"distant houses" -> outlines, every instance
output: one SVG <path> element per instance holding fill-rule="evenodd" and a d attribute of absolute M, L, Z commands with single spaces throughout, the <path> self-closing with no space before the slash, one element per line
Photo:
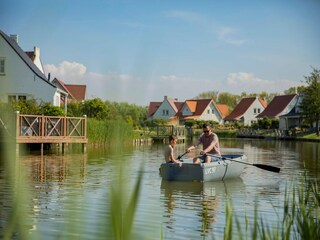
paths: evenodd
<path fill-rule="evenodd" d="M 223 104 L 217 104 L 211 99 L 192 99 L 181 102 L 177 101 L 177 99 L 167 98 L 169 97 L 165 96 L 163 102 L 150 102 L 148 109 L 148 116 L 147 116 L 149 120 L 156 119 L 169 120 L 178 120 L 179 124 L 184 124 L 185 121 L 190 120 L 208 120 L 215 121 L 222 124 L 224 118 L 228 113 L 228 109 L 227 105 Z"/>
<path fill-rule="evenodd" d="M 75 98 L 77 101 L 81 101 L 85 99 L 86 85 L 65 85 L 65 87 L 61 87 L 53 82 L 50 81 L 50 74 L 48 74 L 48 78 L 45 74 L 40 56 L 40 49 L 35 46 L 33 51 L 24 52 L 18 44 L 18 35 L 13 35 L 9 36 L 0 30 L 0 80 L 1 84 L 0 93 L 0 102 L 23 101 L 33 98 L 39 101 L 48 102 L 55 106 L 63 106 L 66 112 L 68 103 L 65 99 Z"/>
<path fill-rule="evenodd" d="M 265 100 L 261 98 L 255 97 L 250 97 L 246 98 L 243 98 L 234 109 L 228 116 L 224 118 L 225 122 L 229 122 L 233 123 L 238 122 L 248 126 L 250 126 L 255 122 L 257 122 L 257 115 L 263 112 L 267 106 L 267 104 Z"/>
<path fill-rule="evenodd" d="M 289 129 L 295 126 L 300 126 L 302 121 L 301 112 L 299 105 L 301 101 L 301 96 L 297 94 L 288 94 L 274 97 L 268 106 L 264 99 L 256 97 L 250 97 L 244 98 L 239 102 L 231 113 L 228 112 L 228 106 L 224 104 L 217 104 L 211 99 L 192 99 L 179 102 L 175 99 L 164 97 L 163 102 L 150 102 L 148 110 L 148 119 L 161 119 L 171 121 L 175 119 L 177 124 L 183 125 L 187 120 L 195 120 L 214 121 L 222 125 L 228 123 L 240 123 L 246 126 L 250 126 L 258 120 L 265 117 L 273 119 L 279 119 L 279 129 Z"/>

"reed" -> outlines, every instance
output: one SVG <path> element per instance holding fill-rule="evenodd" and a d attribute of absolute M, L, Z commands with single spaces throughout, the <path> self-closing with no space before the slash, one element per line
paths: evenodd
<path fill-rule="evenodd" d="M 232 210 L 233 208 L 229 201 L 226 206 L 226 221 L 224 235 L 224 239 L 231 239 L 235 232 L 238 239 L 282 239 L 286 240 L 297 239 L 320 239 L 320 196 L 319 187 L 316 181 L 309 181 L 305 180 L 300 186 L 293 185 L 290 188 L 286 187 L 283 205 L 283 211 L 281 214 L 277 212 L 278 222 L 275 226 L 271 226 L 265 223 L 262 216 L 259 215 L 259 211 L 257 205 L 255 205 L 254 218 L 251 227 L 246 219 L 246 231 L 244 234 L 240 227 L 238 218 L 232 214 Z M 236 221 L 237 229 L 233 229 L 233 222 Z"/>
<path fill-rule="evenodd" d="M 91 118 L 88 118 L 87 125 L 87 135 L 89 143 L 94 144 L 111 144 L 116 141 L 124 142 L 128 141 L 132 142 L 131 141 L 133 138 L 133 126 L 122 120 L 99 120 Z"/>

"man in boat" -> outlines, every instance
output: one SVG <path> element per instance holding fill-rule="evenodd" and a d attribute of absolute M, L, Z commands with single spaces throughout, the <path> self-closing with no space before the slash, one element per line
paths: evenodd
<path fill-rule="evenodd" d="M 177 163 L 181 164 L 182 162 L 176 159 L 175 160 L 174 153 L 174 148 L 177 142 L 177 138 L 178 137 L 170 135 L 172 136 L 169 136 L 169 145 L 166 146 L 164 150 L 164 154 L 166 163 Z"/>
<path fill-rule="evenodd" d="M 189 147 L 186 151 L 189 152 L 194 149 L 195 149 L 201 142 L 203 146 L 203 150 L 199 154 L 203 156 L 195 157 L 193 160 L 194 163 L 199 163 L 203 162 L 207 163 L 212 161 L 214 160 L 214 156 L 221 157 L 219 142 L 219 140 L 217 134 L 213 133 L 210 124 L 203 124 L 202 129 L 203 127 L 203 132 L 199 137 L 195 145 Z M 211 155 L 207 155 L 207 153 L 209 154 Z"/>

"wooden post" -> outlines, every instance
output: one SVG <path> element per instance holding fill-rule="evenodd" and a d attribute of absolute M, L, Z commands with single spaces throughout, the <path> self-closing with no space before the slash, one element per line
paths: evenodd
<path fill-rule="evenodd" d="M 87 136 L 86 138 L 87 130 L 86 132 L 87 128 L 87 115 L 83 115 L 84 119 L 83 130 L 83 136 L 86 140 Z M 82 153 L 86 153 L 86 143 L 83 143 L 82 146 Z"/>
<path fill-rule="evenodd" d="M 19 111 L 16 111 L 16 128 L 15 141 L 17 142 L 17 138 L 20 136 L 20 132 L 22 129 L 20 127 L 20 116 Z M 16 156 L 20 156 L 19 155 L 20 146 L 19 143 L 17 143 L 16 144 Z"/>

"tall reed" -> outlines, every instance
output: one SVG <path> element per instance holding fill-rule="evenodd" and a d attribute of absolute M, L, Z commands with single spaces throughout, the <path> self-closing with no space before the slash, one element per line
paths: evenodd
<path fill-rule="evenodd" d="M 245 234 L 240 227 L 238 217 L 233 215 L 232 209 L 233 208 L 229 201 L 226 206 L 226 222 L 224 234 L 224 239 L 232 239 L 236 232 L 237 239 L 282 239 L 286 240 L 297 239 L 320 239 L 320 196 L 319 187 L 316 181 L 308 181 L 306 180 L 299 186 L 294 185 L 290 187 L 286 187 L 282 213 L 276 212 L 278 216 L 278 222 L 275 226 L 271 226 L 264 222 L 263 217 L 259 215 L 259 210 L 256 204 L 254 218 L 252 225 L 247 228 Z M 237 225 L 237 229 L 233 229 L 233 221 L 236 221 Z"/>
<path fill-rule="evenodd" d="M 88 118 L 87 124 L 87 135 L 89 143 L 94 144 L 111 144 L 115 142 L 122 142 L 122 143 L 130 140 L 131 142 L 133 135 L 133 126 L 122 120 L 99 120 L 91 118 Z"/>

